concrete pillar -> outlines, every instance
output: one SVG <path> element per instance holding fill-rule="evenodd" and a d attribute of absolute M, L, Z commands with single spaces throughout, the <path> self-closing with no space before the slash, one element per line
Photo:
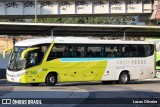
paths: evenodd
<path fill-rule="evenodd" d="M 35 24 L 37 21 L 37 0 L 35 0 Z"/>

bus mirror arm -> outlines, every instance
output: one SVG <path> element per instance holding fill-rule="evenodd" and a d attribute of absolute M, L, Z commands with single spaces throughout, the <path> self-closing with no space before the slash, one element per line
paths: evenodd
<path fill-rule="evenodd" d="M 6 56 L 6 54 L 7 52 L 12 50 L 14 48 L 9 48 L 3 51 L 3 58 L 7 57 Z"/>
<path fill-rule="evenodd" d="M 27 52 L 39 49 L 39 47 L 35 47 L 33 48 L 28 48 L 22 52 L 21 57 L 22 60 L 26 59 L 25 58 L 26 53 L 29 53 Z"/>

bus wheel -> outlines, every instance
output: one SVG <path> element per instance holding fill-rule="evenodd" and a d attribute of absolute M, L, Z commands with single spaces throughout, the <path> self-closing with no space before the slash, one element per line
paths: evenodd
<path fill-rule="evenodd" d="M 125 84 L 129 83 L 130 79 L 130 77 L 128 73 L 126 72 L 122 72 L 119 77 L 119 79 L 118 83 L 121 84 Z"/>
<path fill-rule="evenodd" d="M 112 84 L 114 82 L 112 81 L 102 81 L 102 84 Z"/>
<path fill-rule="evenodd" d="M 31 83 L 32 86 L 38 86 L 40 84 L 38 83 Z"/>
<path fill-rule="evenodd" d="M 46 85 L 49 86 L 54 86 L 56 84 L 57 80 L 57 76 L 54 74 L 49 74 L 46 79 Z"/>

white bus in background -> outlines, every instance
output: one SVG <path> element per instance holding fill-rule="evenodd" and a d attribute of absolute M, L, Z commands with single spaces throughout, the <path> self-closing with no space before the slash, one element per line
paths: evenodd
<path fill-rule="evenodd" d="M 17 42 L 12 50 L 11 56 L 7 70 L 7 80 L 11 82 L 25 83 L 29 83 L 34 86 L 40 83 L 45 83 L 50 86 L 50 85 L 54 85 L 58 82 L 96 81 L 100 81 L 105 84 L 106 83 L 110 83 L 114 81 L 118 83 L 124 84 L 129 82 L 130 80 L 134 80 L 145 79 L 154 77 L 155 67 L 155 57 L 154 44 L 147 41 L 134 41 L 112 40 L 105 40 L 75 37 L 70 38 L 70 37 L 52 37 L 48 38 L 44 38 L 30 39 L 18 42 Z M 5 50 L 2 56 L 5 56 Z"/>

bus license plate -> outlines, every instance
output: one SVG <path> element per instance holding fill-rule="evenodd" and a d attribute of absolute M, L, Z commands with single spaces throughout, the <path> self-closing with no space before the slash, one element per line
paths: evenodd
<path fill-rule="evenodd" d="M 13 81 L 15 81 L 15 79 L 13 78 L 10 79 Z"/>

